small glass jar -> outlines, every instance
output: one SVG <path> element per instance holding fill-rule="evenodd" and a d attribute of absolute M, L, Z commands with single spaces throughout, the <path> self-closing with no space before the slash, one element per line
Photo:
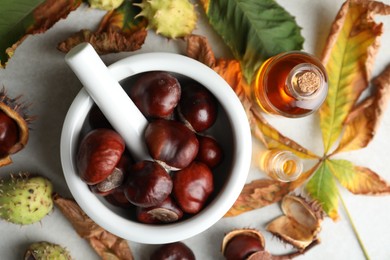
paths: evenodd
<path fill-rule="evenodd" d="M 251 87 L 254 98 L 259 106 L 267 113 L 293 118 L 306 116 L 318 110 L 326 98 L 328 90 L 328 80 L 326 70 L 320 61 L 314 56 L 302 51 L 292 51 L 279 54 L 265 61 L 258 71 Z"/>
<path fill-rule="evenodd" d="M 276 180 L 283 182 L 288 182 L 296 180 L 301 174 L 303 169 L 303 164 L 301 159 L 289 151 L 276 149 L 266 150 L 260 157 L 259 164 L 260 169 L 264 171 L 268 176 Z"/>

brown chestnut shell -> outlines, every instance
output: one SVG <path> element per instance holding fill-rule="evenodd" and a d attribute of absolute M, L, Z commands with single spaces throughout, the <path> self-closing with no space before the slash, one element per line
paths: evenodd
<path fill-rule="evenodd" d="M 263 251 L 265 247 L 265 241 L 264 237 L 258 230 L 252 229 L 237 229 L 231 231 L 225 235 L 222 242 L 222 246 L 221 250 L 226 259 L 233 259 L 237 260 L 242 259 L 246 259 L 256 252 Z"/>
<path fill-rule="evenodd" d="M 163 245 L 158 248 L 154 251 L 150 257 L 150 260 L 195 260 L 195 256 L 192 250 L 186 245 L 182 242 L 173 242 L 175 243 L 171 243 Z"/>
<path fill-rule="evenodd" d="M 175 203 L 169 195 L 163 202 L 158 205 L 152 207 L 144 208 L 138 207 L 136 212 L 137 218 L 140 222 L 150 224 L 169 223 L 177 221 L 183 217 L 183 212 Z"/>
<path fill-rule="evenodd" d="M 206 130 L 212 126 L 215 122 L 217 118 L 218 107 L 216 98 L 212 94 L 212 93 L 203 86 L 199 84 L 189 84 L 183 88 L 181 98 L 179 102 L 178 108 L 179 116 L 187 126 L 191 129 L 196 132 L 202 132 Z"/>
<path fill-rule="evenodd" d="M 208 167 L 213 168 L 214 168 L 220 164 L 223 158 L 223 150 L 222 148 L 216 140 L 210 136 L 201 135 L 197 135 L 197 136 L 199 143 L 199 148 L 198 153 L 195 160 L 205 163 Z"/>
<path fill-rule="evenodd" d="M 194 161 L 187 167 L 173 174 L 173 191 L 174 197 L 180 207 L 184 212 L 192 214 L 198 213 L 204 206 L 207 200 L 213 191 L 214 189 L 214 182 L 212 173 L 208 166 L 200 162 Z"/>
<path fill-rule="evenodd" d="M 83 181 L 90 185 L 94 185 L 104 180 L 113 172 L 121 157 L 125 149 L 125 145 L 124 141 L 119 134 L 112 130 L 106 129 L 96 129 L 89 132 L 81 141 L 76 159 L 76 163 L 79 174 Z"/>
<path fill-rule="evenodd" d="M 167 72 L 159 71 L 152 71 L 141 74 L 134 84 L 132 86 L 129 92 L 130 97 L 145 117 L 152 118 L 169 118 L 173 112 L 179 101 L 181 94 L 181 86 L 178 80 L 174 76 Z"/>
<path fill-rule="evenodd" d="M 152 158 L 160 163 L 165 167 L 171 170 L 176 170 L 184 168 L 190 164 L 195 158 L 198 152 L 199 147 L 199 143 L 194 133 L 183 124 L 179 122 L 171 120 L 159 119 L 149 123 L 145 131 L 145 141 L 149 152 Z"/>
<path fill-rule="evenodd" d="M 156 162 L 152 161 L 148 161 L 144 160 L 146 161 L 141 161 L 134 164 L 130 167 L 129 172 L 126 183 L 124 187 L 124 191 L 127 198 L 130 202 L 137 206 L 142 207 L 149 207 L 156 206 L 164 201 L 171 193 L 173 184 L 170 176 L 162 166 Z"/>

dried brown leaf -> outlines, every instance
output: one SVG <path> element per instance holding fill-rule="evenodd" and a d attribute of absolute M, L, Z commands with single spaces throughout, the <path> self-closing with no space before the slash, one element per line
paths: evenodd
<path fill-rule="evenodd" d="M 138 7 L 135 7 L 131 1 L 125 1 L 121 6 L 114 10 L 108 12 L 102 19 L 96 32 L 93 32 L 89 30 L 82 30 L 69 37 L 68 39 L 58 44 L 57 48 L 61 51 L 67 52 L 75 46 L 83 42 L 89 42 L 96 50 L 100 54 L 104 54 L 137 50 L 141 48 L 147 35 L 146 24 L 147 26 L 147 20 L 143 18 L 135 18 L 139 11 Z"/>
<path fill-rule="evenodd" d="M 261 208 L 279 201 L 287 194 L 290 192 L 289 183 L 283 183 L 275 180 L 265 179 L 258 179 L 260 180 L 255 180 L 245 185 L 239 197 L 236 201 L 232 207 L 225 215 L 225 217 L 229 217 L 238 215 L 252 210 Z"/>
<path fill-rule="evenodd" d="M 81 0 L 47 0 L 39 6 L 34 12 L 34 19 L 35 21 L 33 25 L 29 28 L 28 33 L 31 34 L 42 33 L 46 31 L 54 25 L 58 20 L 66 18 L 68 14 L 78 8 L 82 2 Z"/>
<path fill-rule="evenodd" d="M 61 211 L 64 215 L 71 223 L 75 230 L 82 238 L 86 239 L 102 259 L 113 260 L 129 260 L 133 259 L 133 256 L 127 241 L 114 235 L 97 225 L 93 220 L 88 217 L 74 200 L 63 198 L 57 194 L 54 194 L 53 199 L 55 204 Z"/>
<path fill-rule="evenodd" d="M 209 43 L 208 42 L 206 37 L 198 35 L 190 35 L 185 37 L 185 40 L 187 44 L 186 54 L 187 56 L 199 61 L 208 66 L 211 68 L 214 68 L 216 60 L 213 52 Z"/>
<path fill-rule="evenodd" d="M 146 30 L 140 30 L 134 33 L 129 36 L 126 36 L 116 31 L 111 31 L 99 33 L 94 33 L 89 30 L 82 30 L 77 33 L 73 35 L 66 40 L 62 42 L 58 45 L 58 49 L 63 52 L 67 52 L 74 47 L 83 42 L 89 42 L 95 49 L 99 54 L 105 54 L 118 52 L 133 51 L 137 50 L 141 48 L 143 44 L 147 34 Z"/>

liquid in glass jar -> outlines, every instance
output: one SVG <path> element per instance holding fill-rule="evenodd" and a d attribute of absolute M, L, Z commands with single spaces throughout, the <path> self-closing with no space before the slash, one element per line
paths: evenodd
<path fill-rule="evenodd" d="M 265 112 L 292 118 L 305 116 L 317 111 L 324 101 L 328 91 L 327 74 L 325 69 L 321 62 L 315 57 L 307 53 L 299 51 L 293 51 L 280 54 L 272 57 L 263 63 L 258 72 L 252 86 L 252 92 L 257 103 Z"/>
<path fill-rule="evenodd" d="M 283 182 L 288 182 L 296 180 L 300 176 L 302 172 L 303 166 L 301 159 L 289 151 L 276 149 L 266 150 L 260 157 L 259 160 L 259 165 L 260 169 L 264 171 L 268 176 L 276 180 Z"/>

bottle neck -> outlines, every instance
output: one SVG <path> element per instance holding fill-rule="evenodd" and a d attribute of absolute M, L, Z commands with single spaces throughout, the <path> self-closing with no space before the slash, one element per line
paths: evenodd
<path fill-rule="evenodd" d="M 325 77 L 323 73 L 316 65 L 309 63 L 301 63 L 293 68 L 290 72 L 286 80 L 286 92 L 290 95 L 296 99 L 301 100 L 314 99 L 321 91 L 325 83 Z"/>
<path fill-rule="evenodd" d="M 292 153 L 287 151 L 281 151 L 273 156 L 272 161 L 269 165 L 270 168 L 268 170 L 273 173 L 278 180 L 285 182 L 293 181 L 297 179 L 300 175 L 302 172 L 303 164 L 302 166 L 302 161 Z"/>

